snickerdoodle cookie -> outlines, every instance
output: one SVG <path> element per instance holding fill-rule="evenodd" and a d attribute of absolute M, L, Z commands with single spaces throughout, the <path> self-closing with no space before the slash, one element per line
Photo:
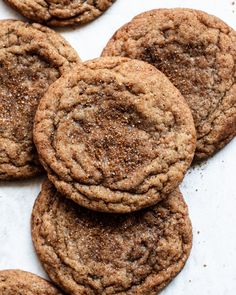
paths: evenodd
<path fill-rule="evenodd" d="M 64 26 L 78 24 L 83 24 L 91 21 L 97 18 L 115 2 L 115 0 L 54 0 L 4 0 L 8 3 L 15 9 L 24 16 L 34 21 L 52 26 Z"/>
<path fill-rule="evenodd" d="M 191 108 L 197 132 L 196 160 L 207 158 L 227 144 L 236 135 L 236 85 L 235 80 L 236 72 L 235 68 L 236 58 L 236 35 L 235 31 L 218 18 L 198 10 L 184 9 L 159 9 L 143 13 L 137 16 L 130 22 L 117 31 L 111 39 L 104 50 L 103 55 L 124 56 L 142 60 L 148 62 L 164 73 L 179 90 L 185 98 Z"/>
<path fill-rule="evenodd" d="M 33 143 L 32 134 L 34 116 L 40 99 L 46 91 L 51 83 L 55 82 L 62 74 L 79 60 L 77 54 L 61 36 L 53 31 L 47 28 L 37 24 L 30 24 L 19 21 L 9 20 L 2 20 L 0 23 L 0 180 L 26 178 L 37 174 L 41 170 Z"/>
<path fill-rule="evenodd" d="M 180 271 L 184 266 L 190 252 L 192 243 L 192 229 L 187 207 L 179 190 L 175 190 L 169 197 L 155 206 L 133 213 L 123 215 L 94 212 L 84 208 L 65 198 L 58 193 L 50 182 L 46 181 L 43 185 L 42 190 L 34 206 L 32 218 L 32 235 L 35 248 L 44 268 L 52 280 L 69 294 L 77 295 L 82 294 L 98 294 L 155 295 L 167 285 Z"/>
<path fill-rule="evenodd" d="M 47 281 L 31 273 L 20 270 L 4 270 L 0 272 L 0 294 L 3 295 L 63 295 L 63 293 L 57 289 L 57 288 Z"/>
<path fill-rule="evenodd" d="M 109 212 L 131 212 L 155 204 L 164 198 L 178 186 L 191 162 L 195 151 L 195 129 L 190 109 L 181 94 L 165 76 L 154 67 L 145 62 L 117 57 L 99 58 L 80 65 L 74 71 L 63 76 L 51 86 L 41 101 L 35 117 L 34 134 L 34 140 L 41 160 L 47 172 L 49 178 L 60 192 L 81 205 L 94 210 Z"/>

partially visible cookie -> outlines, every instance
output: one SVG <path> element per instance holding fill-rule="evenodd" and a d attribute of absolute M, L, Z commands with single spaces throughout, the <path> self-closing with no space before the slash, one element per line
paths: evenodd
<path fill-rule="evenodd" d="M 49 178 L 60 192 L 81 205 L 97 211 L 114 212 L 124 213 L 134 211 L 155 204 L 176 188 L 181 181 L 192 160 L 195 149 L 195 129 L 190 110 L 181 94 L 163 74 L 150 65 L 141 61 L 115 57 L 111 58 L 107 57 L 81 64 L 71 73 L 64 75 L 51 86 L 41 101 L 35 117 L 34 134 L 34 140 L 41 160 L 48 173 Z"/>
<path fill-rule="evenodd" d="M 24 16 L 34 21 L 52 26 L 64 26 L 76 24 L 83 24 L 91 21 L 98 17 L 106 10 L 112 5 L 115 0 L 69 0 L 60 0 L 62 1 L 54 0 L 47 1 L 45 0 L 6 0 L 11 6 Z"/>
<path fill-rule="evenodd" d="M 191 250 L 192 240 L 192 230 L 187 207 L 179 190 L 174 191 L 166 200 L 153 207 L 133 213 L 121 215 L 94 212 L 79 206 L 60 195 L 49 181 L 45 181 L 40 194 L 35 203 L 32 215 L 32 235 L 35 248 L 43 266 L 53 282 L 70 294 L 102 294 L 155 295 L 167 285 L 179 272 L 183 268 Z"/>
<path fill-rule="evenodd" d="M 62 295 L 63 293 L 47 281 L 31 273 L 20 270 L 4 270 L 0 272 L 0 294 L 3 295 Z"/>
<path fill-rule="evenodd" d="M 61 36 L 53 31 L 47 28 L 37 24 L 30 24 L 19 21 L 9 20 L 2 20 L 0 23 L 0 180 L 25 178 L 33 176 L 41 171 L 35 148 L 33 144 L 32 133 L 34 116 L 40 99 L 46 91 L 51 83 L 55 82 L 61 75 L 73 65 L 79 61 L 77 54 Z"/>
<path fill-rule="evenodd" d="M 236 73 L 235 65 L 236 61 L 236 35 L 235 31 L 218 18 L 197 10 L 185 9 L 159 9 L 143 13 L 137 16 L 130 22 L 117 31 L 108 43 L 103 52 L 103 56 L 114 55 L 124 56 L 139 59 L 150 63 L 167 75 L 168 77 L 179 90 L 186 99 L 192 111 L 197 132 L 197 146 L 195 158 L 198 160 L 208 158 L 228 143 L 236 134 L 236 85 L 235 81 Z"/>

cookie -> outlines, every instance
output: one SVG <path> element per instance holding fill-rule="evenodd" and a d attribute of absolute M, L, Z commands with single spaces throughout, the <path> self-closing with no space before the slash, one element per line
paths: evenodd
<path fill-rule="evenodd" d="M 41 160 L 47 172 L 49 178 L 60 192 L 81 205 L 97 211 L 114 212 L 123 213 L 133 211 L 155 204 L 178 186 L 191 162 L 194 154 L 195 146 L 195 130 L 191 112 L 184 99 L 179 92 L 166 77 L 152 66 L 140 61 L 117 57 L 109 57 L 90 61 L 80 65 L 73 72 L 63 76 L 51 86 L 41 101 L 35 117 L 34 134 L 34 140 Z"/>
<path fill-rule="evenodd" d="M 52 30 L 37 24 L 30 24 L 19 21 L 9 20 L 2 20 L 0 23 L 0 180 L 25 178 L 33 176 L 39 173 L 42 169 L 38 161 L 35 148 L 33 144 L 32 134 L 33 122 L 36 109 L 39 101 L 48 88 L 50 84 L 57 80 L 62 74 L 79 60 L 77 54 L 63 38 Z"/>
<path fill-rule="evenodd" d="M 137 16 L 130 22 L 117 31 L 108 43 L 103 52 L 102 56 L 117 55 L 139 59 L 150 63 L 163 72 L 180 91 L 187 101 L 192 111 L 197 133 L 197 145 L 195 159 L 200 160 L 208 158 L 228 143 L 236 135 L 236 87 L 235 80 L 236 72 L 235 68 L 236 56 L 236 32 L 218 18 L 197 10 L 185 9 L 159 9 L 143 13 Z"/>
<path fill-rule="evenodd" d="M 6 0 L 11 6 L 24 16 L 34 21 L 52 26 L 64 26 L 76 24 L 82 24 L 87 23 L 97 18 L 115 2 L 115 0 L 69 0 L 64 0 L 60 1 L 56 0 L 52 0 L 48 1 L 44 0 Z"/>
<path fill-rule="evenodd" d="M 4 270 L 0 272 L 0 295 L 20 295 L 22 294 L 27 295 L 62 295 L 63 293 L 47 281 L 31 273 L 20 270 Z"/>
<path fill-rule="evenodd" d="M 192 230 L 187 207 L 179 190 L 175 190 L 166 200 L 153 207 L 133 213 L 123 215 L 94 212 L 79 206 L 60 195 L 49 181 L 45 181 L 40 194 L 35 203 L 32 216 L 32 235 L 35 248 L 44 268 L 52 280 L 69 294 L 98 294 L 155 295 L 169 283 L 180 271 L 184 266 L 190 252 L 192 243 Z"/>

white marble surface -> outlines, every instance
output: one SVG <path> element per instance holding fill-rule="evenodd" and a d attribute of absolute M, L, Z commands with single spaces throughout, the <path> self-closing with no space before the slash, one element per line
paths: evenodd
<path fill-rule="evenodd" d="M 188 204 L 193 225 L 194 241 L 191 256 L 182 272 L 161 294 L 166 295 L 207 295 L 236 295 L 236 190 L 234 186 L 236 182 L 236 138 L 213 158 L 200 166 L 192 169 L 188 172 L 181 186 L 183 193 Z M 30 217 L 33 204 L 40 188 L 41 178 L 29 181 L 0 184 L 0 269 L 13 268 L 19 268 L 33 272 L 46 277 L 34 252 L 30 235 Z M 101 18 L 81 28 L 73 28 L 60 31 L 63 35 L 78 51 L 83 60 L 97 57 L 114 31 L 137 14 L 143 11 L 160 7 L 190 7 L 204 10 L 221 18 L 236 29 L 236 5 L 232 6 L 232 1 L 225 0 L 118 0 Z M 1 1 L 0 6 L 0 19 L 13 18 L 21 18 Z"/>

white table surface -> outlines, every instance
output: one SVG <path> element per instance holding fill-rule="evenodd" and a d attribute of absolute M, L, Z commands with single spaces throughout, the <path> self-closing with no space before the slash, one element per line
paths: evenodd
<path fill-rule="evenodd" d="M 191 255 L 183 271 L 161 294 L 166 295 L 236 295 L 236 190 L 234 186 L 236 182 L 236 138 L 211 159 L 200 166 L 190 169 L 181 186 L 182 191 L 189 206 L 190 214 L 193 225 L 194 240 Z M 46 276 L 34 252 L 30 234 L 30 217 L 33 204 L 40 189 L 42 178 L 27 181 L 6 183 L 0 183 L 0 269 L 18 268 L 33 272 L 46 278 Z M 78 52 L 81 58 L 85 60 L 98 57 L 112 34 L 123 24 L 139 13 L 151 9 L 163 7 L 186 7 L 200 9 L 219 17 L 236 29 L 236 4 L 233 5 L 231 0 L 118 0 L 105 14 L 95 21 L 81 28 L 71 28 L 64 30 L 59 30 Z M 22 18 L 0 0 L 0 19 L 13 18 Z"/>

